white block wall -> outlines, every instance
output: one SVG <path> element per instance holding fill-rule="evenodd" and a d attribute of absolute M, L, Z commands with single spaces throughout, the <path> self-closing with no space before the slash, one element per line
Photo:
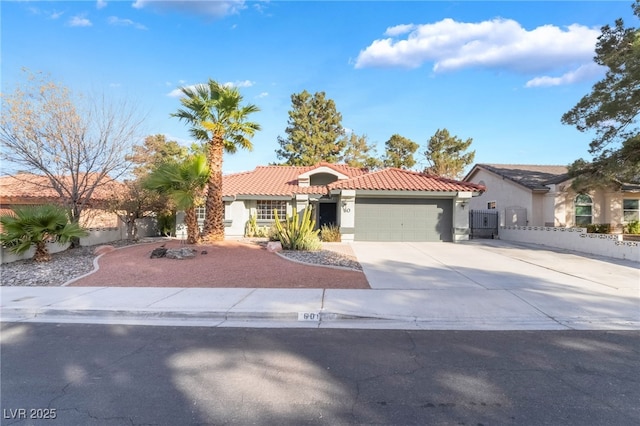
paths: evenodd
<path fill-rule="evenodd" d="M 601 234 L 590 234 L 583 228 L 568 228 L 531 226 L 523 227 L 508 226 L 499 228 L 499 238 L 506 241 L 511 241 L 536 244 L 597 255 L 640 262 L 640 243 L 633 241 L 623 241 L 621 235 Z"/>

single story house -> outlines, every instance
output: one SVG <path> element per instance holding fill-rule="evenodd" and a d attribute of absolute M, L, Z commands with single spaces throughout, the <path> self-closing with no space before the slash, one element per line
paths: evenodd
<path fill-rule="evenodd" d="M 274 223 L 274 209 L 282 219 L 294 210 L 301 211 L 310 204 L 313 208 L 317 226 L 332 224 L 339 226 L 343 241 L 456 241 L 468 239 L 468 211 L 464 210 L 472 198 L 481 195 L 485 188 L 478 184 L 462 182 L 416 172 L 392 168 L 374 171 L 337 164 L 321 163 L 311 166 L 261 166 L 250 172 L 237 173 L 223 176 L 223 198 L 225 206 L 225 234 L 227 238 L 239 238 L 244 236 L 246 224 L 254 214 L 260 227 Z M 178 237 L 186 234 L 182 215 L 178 215 Z M 203 219 L 204 208 L 198 208 L 199 219 Z"/>
<path fill-rule="evenodd" d="M 605 189 L 596 189 L 586 193 L 577 193 L 572 189 L 567 167 L 558 165 L 476 164 L 463 180 L 467 182 L 487 187 L 482 195 L 470 200 L 470 209 L 478 210 L 489 209 L 497 209 L 500 214 L 500 226 L 514 226 L 580 227 L 589 224 L 612 224 L 612 231 L 621 232 L 623 225 L 635 220 L 640 220 L 640 185 L 626 184 L 617 184 Z"/>

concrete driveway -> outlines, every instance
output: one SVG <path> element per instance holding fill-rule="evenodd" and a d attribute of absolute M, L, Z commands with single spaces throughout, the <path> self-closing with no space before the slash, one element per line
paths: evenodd
<path fill-rule="evenodd" d="M 513 324 L 515 329 L 640 329 L 640 263 L 582 256 L 574 253 L 552 251 L 531 245 L 517 245 L 497 240 L 476 240 L 457 244 L 443 243 L 354 243 L 353 248 L 376 295 L 361 294 L 362 300 L 357 306 L 340 303 L 339 298 L 326 297 L 325 309 L 346 314 L 369 315 L 373 318 L 413 317 L 417 322 L 432 328 L 455 328 L 455 324 L 475 324 L 479 328 L 491 329 L 498 325 Z"/>

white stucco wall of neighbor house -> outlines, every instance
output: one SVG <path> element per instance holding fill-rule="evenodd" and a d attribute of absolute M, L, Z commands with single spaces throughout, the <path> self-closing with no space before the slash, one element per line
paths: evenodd
<path fill-rule="evenodd" d="M 535 216 L 532 207 L 533 198 L 531 191 L 513 182 L 481 169 L 469 181 L 473 183 L 485 185 L 486 190 L 481 196 L 472 198 L 469 203 L 469 209 L 482 210 L 489 208 L 489 203 L 495 202 L 495 208 L 500 212 L 500 226 L 516 224 L 518 219 L 518 213 L 522 210 L 526 211 L 526 220 L 530 223 L 521 223 L 524 225 L 532 225 L 531 221 L 535 218 L 542 226 L 542 212 L 538 212 Z"/>

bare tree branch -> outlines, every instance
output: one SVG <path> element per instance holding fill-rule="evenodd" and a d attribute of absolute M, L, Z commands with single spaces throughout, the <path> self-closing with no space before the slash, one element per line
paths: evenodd
<path fill-rule="evenodd" d="M 100 96 L 74 96 L 68 87 L 52 82 L 48 76 L 25 70 L 26 82 L 18 85 L 12 93 L 2 93 L 2 113 L 0 119 L 0 159 L 14 164 L 30 172 L 46 176 L 50 184 L 70 210 L 73 221 L 78 221 L 82 210 L 86 207 L 97 188 L 123 176 L 128 170 L 130 163 L 126 158 L 135 143 L 140 140 L 143 117 L 134 105 L 127 101 L 116 101 Z"/>

